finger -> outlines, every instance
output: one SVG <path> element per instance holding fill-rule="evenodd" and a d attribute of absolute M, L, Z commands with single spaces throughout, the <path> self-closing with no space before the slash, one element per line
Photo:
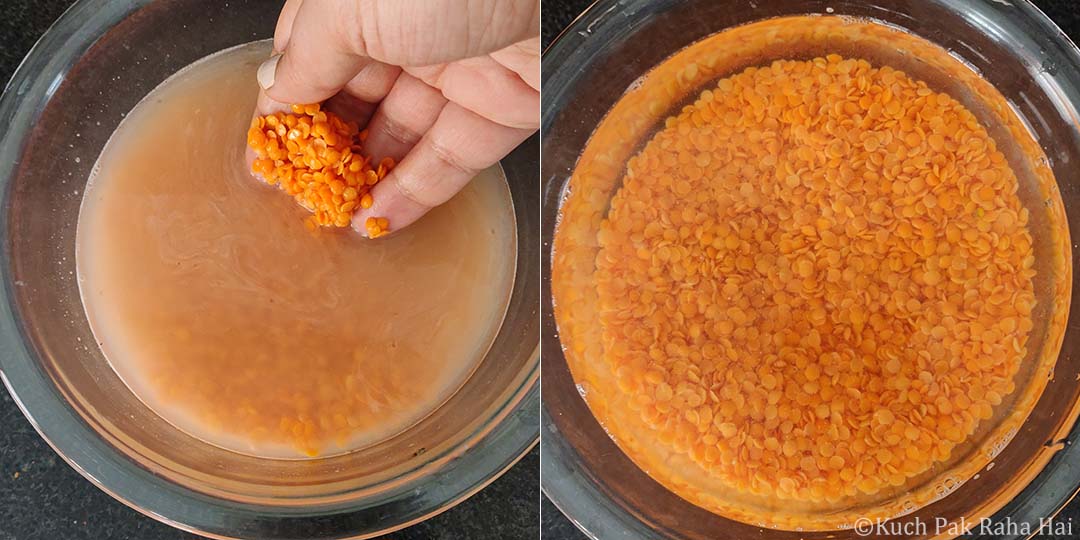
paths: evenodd
<path fill-rule="evenodd" d="M 287 0 L 279 14 L 274 34 L 273 47 L 274 55 L 284 51 L 290 39 L 293 24 L 297 13 L 303 0 Z"/>
<path fill-rule="evenodd" d="M 485 54 L 539 34 L 540 0 L 481 0 L 464 2 L 460 0 L 370 0 L 366 2 L 339 2 L 352 6 L 352 11 L 338 19 L 351 33 L 351 50 L 357 54 L 371 57 L 390 64 L 406 66 L 418 66 L 436 64 Z"/>
<path fill-rule="evenodd" d="M 378 103 L 387 96 L 401 72 L 401 68 L 373 60 L 368 60 L 360 72 L 347 82 L 344 88 L 345 92 L 361 100 L 371 103 Z"/>
<path fill-rule="evenodd" d="M 400 72 L 400 68 L 386 65 L 376 61 L 369 60 L 356 76 L 348 82 L 342 92 L 337 93 L 324 103 L 325 109 L 336 114 L 345 120 L 354 122 L 358 125 L 363 126 L 368 124 L 379 103 L 383 100 L 395 83 Z"/>
<path fill-rule="evenodd" d="M 283 112 L 287 113 L 291 111 L 290 105 L 288 104 L 279 102 L 269 97 L 265 92 L 260 90 L 256 105 L 256 115 L 264 115 L 279 112 Z"/>
<path fill-rule="evenodd" d="M 342 116 L 347 120 L 355 121 L 364 126 L 369 120 L 377 105 L 387 94 L 401 72 L 401 68 L 366 58 L 361 58 L 353 67 L 358 70 L 342 87 L 329 98 L 328 109 Z M 289 103 L 311 103 L 302 93 L 282 89 L 275 80 L 274 86 L 277 98 Z M 276 67 L 281 68 L 280 62 Z"/>
<path fill-rule="evenodd" d="M 449 103 L 443 109 L 434 125 L 391 173 L 373 188 L 373 207 L 356 212 L 352 226 L 367 237 L 365 222 L 371 217 L 386 217 L 392 231 L 397 231 L 414 222 L 432 208 L 445 202 L 458 192 L 480 171 L 496 163 L 530 135 L 533 130 L 514 128 L 492 122 L 454 103 Z"/>
<path fill-rule="evenodd" d="M 340 19 L 342 11 L 359 2 L 333 2 L 320 0 L 301 3 L 295 16 L 290 37 L 283 53 L 273 57 L 260 66 L 258 76 L 260 85 L 273 100 L 283 103 L 315 103 L 324 101 L 340 91 L 353 77 L 357 75 L 369 60 L 349 50 L 349 39 L 341 34 L 342 24 L 333 22 Z"/>
<path fill-rule="evenodd" d="M 354 45 L 354 51 L 393 64 L 405 66 L 418 66 L 436 64 L 481 55 L 504 47 L 538 33 L 539 0 L 495 0 L 462 2 L 458 0 L 373 0 L 359 19 L 361 33 Z"/>
<path fill-rule="evenodd" d="M 492 59 L 514 72 L 527 84 L 535 90 L 539 91 L 541 82 L 540 69 L 540 42 L 538 36 L 512 45 L 503 49 L 490 53 Z"/>
<path fill-rule="evenodd" d="M 445 65 L 405 69 L 411 74 L 440 89 L 446 98 L 489 120 L 510 127 L 536 130 L 539 118 L 540 94 L 515 73 L 488 56 L 482 56 L 456 61 Z"/>
<path fill-rule="evenodd" d="M 353 122 L 358 126 L 362 126 L 369 120 L 377 105 L 359 99 L 346 93 L 342 92 L 335 95 L 323 103 L 321 109 L 326 112 L 335 114 L 343 120 L 347 122 Z"/>
<path fill-rule="evenodd" d="M 364 146 L 364 152 L 379 161 L 387 156 L 399 162 L 418 142 L 421 138 L 434 124 L 447 102 L 446 98 L 436 89 L 404 72 L 383 100 L 368 124 L 368 136 Z"/>

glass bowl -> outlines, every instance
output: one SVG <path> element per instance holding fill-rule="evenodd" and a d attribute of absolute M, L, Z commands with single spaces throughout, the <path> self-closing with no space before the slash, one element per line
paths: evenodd
<path fill-rule="evenodd" d="M 539 204 L 535 181 L 539 158 L 538 136 L 524 143 L 502 162 L 512 192 L 517 232 L 516 272 L 510 304 L 498 335 L 476 371 L 450 400 L 413 428 L 379 444 L 340 456 L 308 460 L 271 460 L 236 454 L 197 440 L 172 427 L 142 404 L 107 365 L 88 326 L 75 277 L 75 233 L 83 188 L 100 151 L 123 117 L 141 98 L 174 72 L 213 52 L 272 36 L 279 4 L 252 0 L 174 0 L 122 2 L 82 0 L 69 9 L 43 36 L 17 70 L 0 101 L 0 121 L 6 127 L 0 142 L 3 247 L 0 253 L 0 366 L 5 385 L 35 428 L 68 463 L 103 490 L 146 515 L 184 529 L 217 538 L 365 538 L 398 529 L 444 511 L 489 484 L 535 444 L 539 434 L 539 290 Z"/>
<path fill-rule="evenodd" d="M 589 384 L 575 385 L 567 363 L 565 328 L 556 327 L 551 282 L 555 232 L 573 171 L 596 128 L 612 118 L 614 105 L 626 94 L 655 96 L 637 91 L 654 83 L 649 71 L 695 42 L 723 30 L 758 21 L 792 15 L 840 16 L 846 20 L 871 20 L 900 29 L 938 45 L 980 75 L 1002 94 L 1028 136 L 1046 156 L 1029 163 L 1018 151 L 1005 150 L 1016 170 L 1050 167 L 1067 214 L 1078 214 L 1075 159 L 1079 158 L 1080 52 L 1052 22 L 1027 1 L 957 0 L 904 1 L 744 0 L 720 3 L 707 0 L 601 0 L 576 20 L 545 53 L 542 126 L 543 232 L 545 255 L 543 297 L 542 486 L 548 497 L 593 538 L 862 538 L 852 521 L 833 530 L 787 532 L 758 523 L 753 525 L 715 515 L 674 495 L 635 466 L 598 424 L 579 393 L 590 391 Z M 1034 408 L 1019 427 L 1001 434 L 977 433 L 978 443 L 954 453 L 956 462 L 986 465 L 970 476 L 935 485 L 927 482 L 933 502 L 894 513 L 898 527 L 918 521 L 929 526 L 925 529 L 902 528 L 905 537 L 955 537 L 949 528 L 936 529 L 937 520 L 978 522 L 982 517 L 1039 525 L 1039 519 L 1054 515 L 1076 493 L 1080 474 L 1069 462 L 1076 459 L 1072 429 L 1076 419 L 1080 360 L 1073 358 L 1078 339 L 1067 334 L 1061 339 L 1075 282 L 1070 270 L 1048 265 L 1071 260 L 1071 245 L 1047 233 L 1047 223 L 1032 221 L 1039 273 L 1054 283 L 1036 281 L 1036 296 L 1046 311 L 1037 314 L 1026 368 L 1017 376 L 1018 388 L 1036 388 Z M 785 57 L 822 54 L 824 50 L 789 48 L 785 44 L 768 42 L 756 51 L 718 52 L 719 58 L 696 57 L 715 72 L 700 78 L 697 66 L 671 73 L 668 103 L 648 102 L 647 112 L 622 124 L 641 138 L 652 132 L 658 122 L 697 93 L 689 90 L 746 67 Z M 956 81 L 941 76 L 933 62 L 898 50 L 882 52 L 882 62 L 899 67 L 936 87 L 949 88 Z M 1035 215 L 1052 213 L 1052 197 L 1045 197 L 1026 173 L 1021 173 L 1021 201 Z M 602 212 L 609 193 L 582 182 L 587 209 Z M 620 151 L 597 155 L 596 161 L 614 170 L 626 162 Z M 835 40 L 823 49 L 844 54 L 875 54 Z M 1007 402 L 996 411 L 996 421 L 1013 414 Z M 1075 219 L 1067 227 L 1072 238 L 1079 237 Z M 585 258 L 578 270 L 587 273 L 592 260 Z M 974 110 L 984 120 L 991 112 Z"/>

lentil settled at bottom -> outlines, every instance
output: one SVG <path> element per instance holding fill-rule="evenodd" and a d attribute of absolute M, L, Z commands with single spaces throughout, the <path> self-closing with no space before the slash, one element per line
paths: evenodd
<path fill-rule="evenodd" d="M 390 172 L 394 165 L 394 159 L 385 158 L 376 166 L 372 166 L 370 157 L 362 155 L 362 144 L 366 138 L 366 131 L 360 131 L 355 123 L 346 122 L 333 113 L 321 110 L 320 104 L 291 105 L 291 113 L 279 112 L 254 118 L 248 131 L 247 144 L 257 153 L 251 169 L 270 185 L 277 185 L 313 214 L 304 221 L 311 230 L 319 226 L 347 227 L 357 208 L 371 208 L 373 201 L 370 189 Z M 366 220 L 364 225 L 370 239 L 388 233 L 389 220 L 375 217 Z"/>
<path fill-rule="evenodd" d="M 674 116 L 631 161 L 598 236 L 597 278 L 605 359 L 660 444 L 689 457 L 715 477 L 739 491 L 786 500 L 833 501 L 900 485 L 946 459 L 1012 390 L 1032 325 L 1034 259 L 1027 215 L 1017 196 L 1018 180 L 984 127 L 957 101 L 896 70 L 832 55 L 808 61 L 780 61 L 724 79 Z"/>

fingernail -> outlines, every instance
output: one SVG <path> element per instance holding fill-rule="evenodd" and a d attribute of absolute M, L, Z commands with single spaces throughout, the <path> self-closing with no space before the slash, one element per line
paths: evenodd
<path fill-rule="evenodd" d="M 268 90 L 274 85 L 277 65 L 281 57 L 281 54 L 276 54 L 260 65 L 257 72 L 257 79 L 260 86 L 263 90 Z"/>

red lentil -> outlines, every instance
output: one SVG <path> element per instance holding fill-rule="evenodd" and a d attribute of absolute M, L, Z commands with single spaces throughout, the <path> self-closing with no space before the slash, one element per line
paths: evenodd
<path fill-rule="evenodd" d="M 985 130 L 961 104 L 892 69 L 834 55 L 809 61 L 780 61 L 724 79 L 676 116 L 629 163 L 624 181 L 600 230 L 597 278 L 608 361 L 617 372 L 620 388 L 642 396 L 641 416 L 659 437 L 735 489 L 782 499 L 817 500 L 872 493 L 924 472 L 943 459 L 990 414 L 989 399 L 973 404 L 964 397 L 973 386 L 993 395 L 1009 395 L 1032 324 L 1029 310 L 1016 307 L 1033 304 L 1032 240 L 1026 228 L 1028 215 L 1016 195 L 1017 179 Z M 957 201 L 958 210 L 948 213 L 932 202 L 941 197 Z M 794 449 L 783 453 L 778 441 L 795 441 Z M 961 234 L 954 242 L 945 237 L 951 227 Z"/>
<path fill-rule="evenodd" d="M 360 208 L 368 209 L 372 206 L 371 188 L 388 174 L 395 164 L 393 159 L 385 158 L 373 167 L 370 157 L 361 154 L 367 131 L 360 131 L 355 123 L 344 121 L 333 113 L 322 110 L 319 104 L 291 105 L 291 113 L 279 112 L 253 118 L 246 142 L 256 153 L 257 158 L 252 164 L 252 170 L 270 185 L 277 185 L 313 214 L 304 221 L 311 230 L 319 226 L 348 227 L 352 216 Z M 375 238 L 389 232 L 389 222 L 384 218 L 373 218 L 377 226 L 366 226 L 369 238 Z"/>

